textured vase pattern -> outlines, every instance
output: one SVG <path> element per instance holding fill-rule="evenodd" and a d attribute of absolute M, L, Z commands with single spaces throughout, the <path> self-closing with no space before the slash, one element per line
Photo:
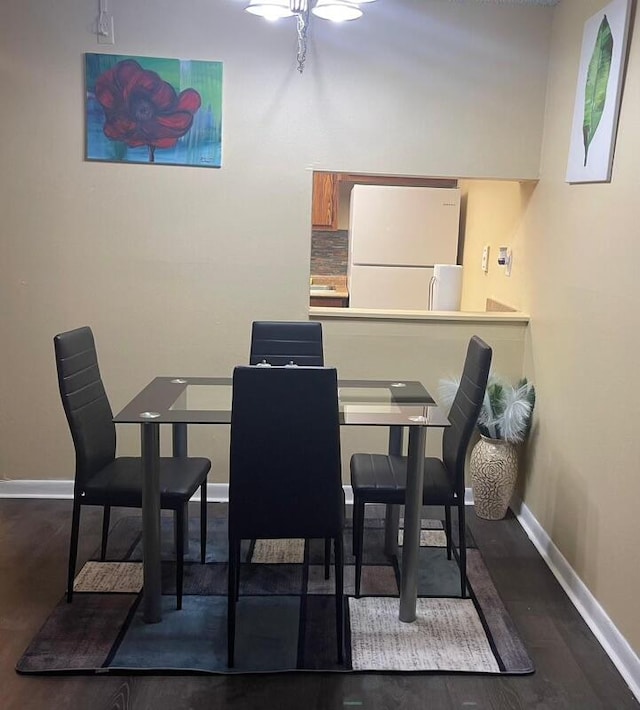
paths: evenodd
<path fill-rule="evenodd" d="M 492 439 L 482 436 L 472 450 L 470 461 L 470 468 L 473 490 L 475 511 L 478 516 L 485 519 L 494 520 L 502 519 L 505 515 L 514 489 L 518 471 L 517 449 L 515 444 L 497 439 Z"/>

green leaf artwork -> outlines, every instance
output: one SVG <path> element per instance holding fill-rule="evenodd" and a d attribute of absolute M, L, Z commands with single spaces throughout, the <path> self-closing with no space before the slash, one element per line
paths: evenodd
<path fill-rule="evenodd" d="M 613 50 L 613 38 L 607 18 L 605 14 L 598 31 L 586 78 L 583 130 L 584 152 L 584 163 L 586 167 L 589 148 L 601 119 L 604 109 L 611 66 Z"/>

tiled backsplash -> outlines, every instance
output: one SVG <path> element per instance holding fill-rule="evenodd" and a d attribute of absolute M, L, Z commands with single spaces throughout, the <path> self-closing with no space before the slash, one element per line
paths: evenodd
<path fill-rule="evenodd" d="M 311 265 L 310 274 L 315 275 L 347 275 L 348 247 L 348 230 L 326 231 L 313 230 L 312 234 L 311 249 Z"/>

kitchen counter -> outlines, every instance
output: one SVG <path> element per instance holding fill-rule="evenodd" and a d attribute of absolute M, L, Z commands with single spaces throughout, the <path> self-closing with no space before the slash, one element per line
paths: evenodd
<path fill-rule="evenodd" d="M 314 276 L 312 275 L 310 279 L 310 295 L 314 297 L 325 298 L 348 298 L 347 280 L 347 276 Z"/>
<path fill-rule="evenodd" d="M 311 307 L 345 308 L 348 304 L 347 276 L 312 276 L 310 280 L 310 301 Z"/>

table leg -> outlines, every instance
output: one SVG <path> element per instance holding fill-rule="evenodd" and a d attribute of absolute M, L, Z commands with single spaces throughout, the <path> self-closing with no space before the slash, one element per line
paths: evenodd
<path fill-rule="evenodd" d="M 400 506 L 396 505 L 386 505 L 385 516 L 385 554 L 389 556 L 397 556 L 398 552 L 398 535 L 400 512 Z M 402 455 L 403 433 L 403 427 L 399 426 L 391 426 L 389 432 L 389 438 L 388 451 L 389 455 Z"/>
<path fill-rule="evenodd" d="M 161 564 L 160 541 L 160 499 L 158 470 L 159 464 L 159 424 L 149 422 L 141 423 L 141 444 L 143 464 L 142 524 L 143 528 L 143 620 L 147 623 L 155 623 L 161 621 Z"/>
<path fill-rule="evenodd" d="M 413 622 L 416 618 L 416 609 L 421 519 L 421 514 L 423 495 L 424 464 L 426 435 L 426 426 L 410 427 L 408 451 L 406 493 L 405 498 L 404 525 L 399 617 L 402 622 Z"/>
<path fill-rule="evenodd" d="M 188 454 L 187 423 L 174 423 L 172 426 L 172 448 L 174 457 L 186 458 Z M 182 533 L 185 544 L 185 554 L 188 554 L 189 548 L 189 517 L 185 514 Z M 174 511 L 174 544 L 176 552 L 177 546 L 178 524 L 177 526 L 178 515 L 177 511 Z"/>
<path fill-rule="evenodd" d="M 187 423 L 174 423 L 172 426 L 172 432 L 173 454 L 174 457 L 187 457 Z"/>

